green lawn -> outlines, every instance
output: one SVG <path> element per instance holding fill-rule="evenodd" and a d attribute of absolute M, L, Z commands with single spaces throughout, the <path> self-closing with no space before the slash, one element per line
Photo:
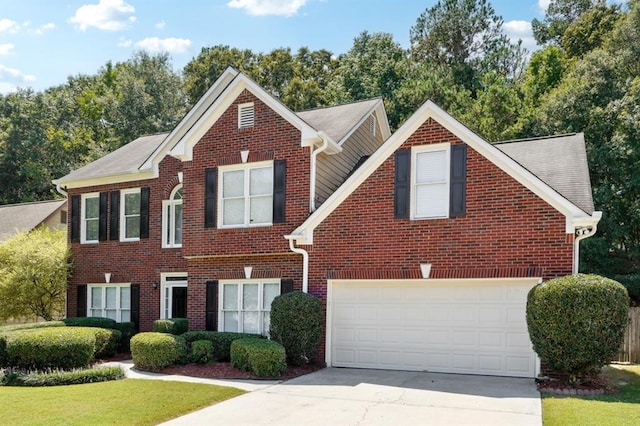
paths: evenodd
<path fill-rule="evenodd" d="M 82 425 L 86 424 L 99 425 L 153 425 L 244 393 L 239 389 L 202 384 L 153 380 L 125 379 L 116 381 L 78 385 L 35 388 L 9 387 L 0 387 L 0 406 L 3 407 L 0 423 L 10 425 Z"/>
<path fill-rule="evenodd" d="M 600 426 L 611 425 L 619 426 L 624 425 L 640 425 L 640 366 L 625 366 L 620 369 L 609 367 L 605 368 L 605 374 L 614 383 L 619 384 L 620 390 L 619 394 L 584 397 L 558 397 L 543 394 L 542 406 L 543 414 L 543 425 L 547 426 L 584 425 L 596 425 Z"/>

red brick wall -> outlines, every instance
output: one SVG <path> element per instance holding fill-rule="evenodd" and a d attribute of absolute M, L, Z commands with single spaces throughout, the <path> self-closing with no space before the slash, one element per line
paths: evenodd
<path fill-rule="evenodd" d="M 162 248 L 162 200 L 168 199 L 172 190 L 178 183 L 177 172 L 181 170 L 181 161 L 167 156 L 160 164 L 159 178 L 127 183 L 106 185 L 69 190 L 69 198 L 76 194 L 117 190 L 150 186 L 150 199 L 149 238 L 134 242 L 104 241 L 94 244 L 71 243 L 73 267 L 68 293 L 67 316 L 76 316 L 77 308 L 76 287 L 82 284 L 104 283 L 104 272 L 112 273 L 110 283 L 128 283 L 140 285 L 140 330 L 150 330 L 154 320 L 159 319 L 160 272 L 186 272 L 187 264 L 179 248 Z M 152 283 L 158 284 L 158 289 L 153 288 Z"/>
<path fill-rule="evenodd" d="M 572 248 L 573 236 L 565 234 L 565 217 L 468 146 L 467 159 L 467 186 L 466 215 L 460 218 L 423 220 L 394 219 L 394 182 L 395 162 L 393 154 L 314 231 L 314 246 L 308 247 L 310 255 L 309 291 L 315 296 L 326 298 L 327 277 L 348 278 L 421 278 L 419 263 L 432 263 L 434 272 L 455 269 L 481 274 L 485 268 L 534 268 L 543 271 L 545 279 L 572 273 Z M 433 120 L 428 120 L 400 148 L 408 148 L 418 145 L 446 142 L 453 144 L 463 143 Z M 319 359 L 324 359 L 324 341 Z"/>

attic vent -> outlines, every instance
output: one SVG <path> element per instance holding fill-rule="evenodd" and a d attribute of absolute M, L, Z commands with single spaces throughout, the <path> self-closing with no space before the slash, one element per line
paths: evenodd
<path fill-rule="evenodd" d="M 238 105 L 238 128 L 240 129 L 249 128 L 254 126 L 254 103 L 246 103 Z"/>
<path fill-rule="evenodd" d="M 376 129 L 377 125 L 376 121 L 376 117 L 372 115 L 371 117 L 370 115 L 369 127 L 370 133 L 374 136 L 376 136 Z"/>

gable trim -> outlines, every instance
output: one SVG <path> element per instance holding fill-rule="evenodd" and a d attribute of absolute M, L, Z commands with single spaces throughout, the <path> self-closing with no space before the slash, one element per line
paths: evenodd
<path fill-rule="evenodd" d="M 295 239 L 298 244 L 313 244 L 313 231 L 350 195 L 371 175 L 424 123 L 430 118 L 434 120 L 495 165 L 561 213 L 566 217 L 566 233 L 574 233 L 573 223 L 577 217 L 597 223 L 598 219 L 595 214 L 591 216 L 585 212 L 497 148 L 484 140 L 435 104 L 429 100 L 424 104 L 356 171 L 302 224 L 292 232 L 289 238 Z"/>

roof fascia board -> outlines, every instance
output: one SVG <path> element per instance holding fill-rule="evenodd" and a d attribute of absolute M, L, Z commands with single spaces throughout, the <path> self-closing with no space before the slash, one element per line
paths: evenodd
<path fill-rule="evenodd" d="M 373 114 L 376 116 L 376 119 L 379 124 L 382 131 L 383 140 L 386 140 L 390 135 L 390 130 L 386 114 L 382 100 L 378 100 L 374 106 L 365 114 L 361 117 L 359 121 L 350 130 L 338 143 L 339 145 L 343 145 L 360 127 L 366 120 L 369 117 Z M 379 121 L 382 116 L 384 121 Z"/>
<path fill-rule="evenodd" d="M 290 234 L 301 244 L 313 244 L 313 231 L 320 223 L 352 193 L 426 121 L 432 118 L 456 136 L 545 201 L 568 218 L 567 223 L 573 218 L 590 216 L 554 190 L 501 151 L 481 138 L 429 100 L 404 123 L 366 162 L 313 213 L 297 228 Z"/>
<path fill-rule="evenodd" d="M 111 184 L 131 182 L 156 178 L 159 176 L 152 170 L 146 170 L 142 171 L 138 171 L 108 176 L 104 176 L 87 179 L 81 179 L 66 181 L 55 180 L 51 182 L 56 185 L 60 185 L 67 189 L 106 185 Z"/>
<path fill-rule="evenodd" d="M 263 89 L 243 74 L 238 74 L 233 80 L 210 106 L 207 114 L 201 116 L 187 132 L 182 136 L 169 153 L 183 161 L 191 161 L 193 152 L 193 147 L 216 122 L 242 92 L 246 89 L 295 127 L 301 131 L 301 146 L 312 146 L 318 139 L 318 132 L 281 103 L 275 99 Z"/>

